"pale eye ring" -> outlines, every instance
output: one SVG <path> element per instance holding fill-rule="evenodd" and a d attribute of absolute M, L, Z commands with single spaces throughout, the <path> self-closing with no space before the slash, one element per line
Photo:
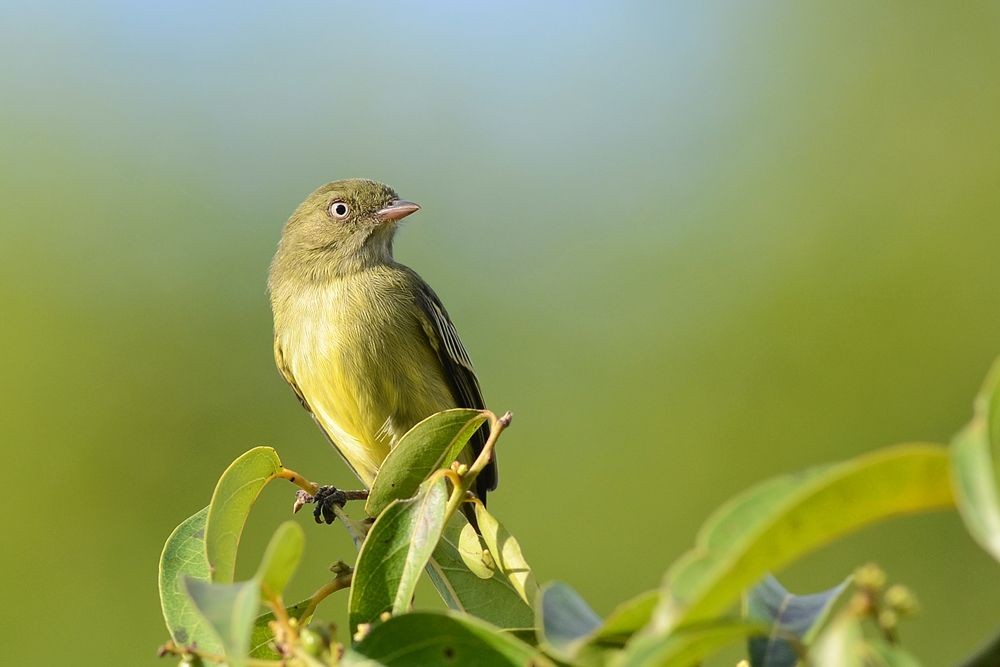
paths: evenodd
<path fill-rule="evenodd" d="M 335 201 L 330 204 L 328 211 L 332 217 L 339 219 L 344 219 L 350 214 L 350 207 L 344 201 Z"/>

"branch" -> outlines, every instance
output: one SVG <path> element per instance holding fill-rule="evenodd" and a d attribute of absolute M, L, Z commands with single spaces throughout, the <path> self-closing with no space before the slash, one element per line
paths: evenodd
<path fill-rule="evenodd" d="M 309 618 L 314 614 L 317 607 L 326 597 L 340 590 L 351 587 L 353 577 L 353 570 L 339 576 L 317 590 L 310 598 L 308 604 L 300 616 L 300 618 L 304 620 Z"/>
<path fill-rule="evenodd" d="M 468 493 L 480 472 L 490 463 L 495 446 L 501 434 L 510 424 L 512 420 L 512 414 L 510 410 L 498 418 L 492 411 L 486 411 L 490 427 L 490 432 L 487 440 L 476 459 L 468 469 L 463 471 L 461 465 L 455 472 L 460 481 L 456 485 L 453 477 L 449 476 L 449 480 L 454 484 L 451 496 L 446 507 L 445 522 L 447 522 L 462 503 L 466 501 Z"/>

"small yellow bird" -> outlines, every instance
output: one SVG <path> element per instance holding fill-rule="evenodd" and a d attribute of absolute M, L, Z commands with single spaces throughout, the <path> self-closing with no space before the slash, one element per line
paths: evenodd
<path fill-rule="evenodd" d="M 372 180 L 350 179 L 328 183 L 309 195 L 288 219 L 270 269 L 268 285 L 274 319 L 274 350 L 277 366 L 301 402 L 364 485 L 370 487 L 382 462 L 404 433 L 416 423 L 434 413 L 456 407 L 483 409 L 484 403 L 472 363 L 440 299 L 415 271 L 393 260 L 392 245 L 398 222 L 421 208 L 417 204 L 400 199 L 390 187 Z M 482 500 L 498 483 L 494 460 L 477 478 L 476 493 Z M 476 433 L 462 459 L 468 461 L 480 452 L 485 442 L 485 428 Z"/>

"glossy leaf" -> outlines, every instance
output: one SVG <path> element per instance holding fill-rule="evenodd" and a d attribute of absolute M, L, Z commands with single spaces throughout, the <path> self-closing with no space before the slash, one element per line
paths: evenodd
<path fill-rule="evenodd" d="M 747 637 L 766 633 L 766 627 L 739 619 L 720 619 L 685 627 L 665 636 L 659 636 L 648 634 L 638 634 L 629 642 L 615 667 L 690 667 L 723 648 Z"/>
<path fill-rule="evenodd" d="M 777 579 L 769 574 L 747 594 L 747 615 L 748 619 L 770 627 L 767 637 L 752 637 L 748 643 L 750 662 L 753 667 L 794 667 L 798 662 L 798 652 L 789 640 L 793 638 L 804 645 L 812 632 L 824 622 L 833 606 L 847 587 L 849 579 L 826 591 L 815 594 L 799 596 L 791 593 L 783 587 Z"/>
<path fill-rule="evenodd" d="M 504 629 L 517 630 L 531 630 L 534 625 L 534 614 L 532 608 L 528 606 L 510 581 L 497 567 L 486 545 L 461 512 L 456 512 L 448 522 L 440 541 L 435 549 L 427 570 L 432 582 L 448 606 L 453 609 L 463 611 Z"/>
<path fill-rule="evenodd" d="M 167 539 L 159 562 L 159 587 L 162 610 L 167 627 L 173 640 L 179 645 L 195 644 L 210 652 L 221 653 L 221 644 L 181 585 L 184 577 L 205 581 L 210 581 L 210 571 L 205 551 L 204 531 L 208 511 L 206 507 L 182 522 Z"/>
<path fill-rule="evenodd" d="M 220 583 L 231 583 L 234 578 L 236 556 L 242 532 L 251 509 L 262 488 L 282 469 L 280 459 L 271 447 L 255 447 L 237 458 L 225 471 L 218 482 L 211 500 L 206 526 L 206 552 L 212 571 L 212 581 Z"/>
<path fill-rule="evenodd" d="M 959 511 L 970 533 L 977 542 L 996 559 L 1000 561 L 1000 497 L 997 486 L 997 471 L 990 448 L 1000 450 L 1000 361 L 991 370 L 975 402 L 975 412 L 972 422 L 956 436 L 951 445 L 952 460 L 956 498 Z"/>
<path fill-rule="evenodd" d="M 436 482 L 427 484 L 417 496 L 409 500 L 395 501 L 375 521 L 360 551 L 350 592 L 349 607 L 350 622 L 352 634 L 359 623 L 369 623 L 377 619 L 382 612 L 390 610 L 395 614 L 408 611 L 417 582 L 442 534 L 448 494 L 444 478 L 438 478 Z"/>
<path fill-rule="evenodd" d="M 939 445 L 911 444 L 888 447 L 834 466 L 765 483 L 723 507 L 706 523 L 698 537 L 698 546 L 671 567 L 665 582 L 663 599 L 654 614 L 650 630 L 661 635 L 682 626 L 715 618 L 731 607 L 743 589 L 795 559 L 854 530 L 891 516 L 950 507 L 954 504 L 947 451 Z"/>
<path fill-rule="evenodd" d="M 303 529 L 293 521 L 286 521 L 280 525 L 273 535 L 263 556 L 255 578 L 260 584 L 262 596 L 268 599 L 274 598 L 283 594 L 284 590 L 296 569 L 303 553 L 305 539 Z"/>
<path fill-rule="evenodd" d="M 477 619 L 453 613 L 415 612 L 392 618 L 372 628 L 368 635 L 343 658 L 342 665 L 381 665 L 387 667 L 419 665 L 429 667 L 444 665 L 451 667 L 523 667 L 527 665 L 538 667 L 548 667 L 553 664 L 536 649 L 497 628 Z"/>
<path fill-rule="evenodd" d="M 526 604 L 533 606 L 538 590 L 532 571 L 523 556 L 519 543 L 486 509 L 482 503 L 475 503 L 475 513 L 480 533 L 492 556 L 494 564 L 507 578 Z"/>
<path fill-rule="evenodd" d="M 578 652 L 598 630 L 602 623 L 601 619 L 573 588 L 561 582 L 550 582 L 542 588 L 537 602 L 536 623 L 539 640 L 548 653 L 561 660 L 571 662 L 576 656 Z"/>
<path fill-rule="evenodd" d="M 410 498 L 416 493 L 421 483 L 435 470 L 447 467 L 456 459 L 474 433 L 487 420 L 485 412 L 468 409 L 453 409 L 434 414 L 413 426 L 399 441 L 382 463 L 370 490 L 365 509 L 370 516 L 378 516 L 393 500 Z"/>
<path fill-rule="evenodd" d="M 246 663 L 246 658 L 249 652 L 252 629 L 260 606 L 259 583 L 255 580 L 231 584 L 215 584 L 195 579 L 187 578 L 185 582 L 185 588 L 201 614 L 215 632 L 222 644 L 225 655 L 231 667 L 240 667 Z"/>

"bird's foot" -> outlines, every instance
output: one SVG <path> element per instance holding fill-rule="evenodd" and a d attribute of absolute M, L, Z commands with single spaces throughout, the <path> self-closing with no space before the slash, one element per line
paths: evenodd
<path fill-rule="evenodd" d="M 301 489 L 296 494 L 296 498 L 292 511 L 296 513 L 306 504 L 315 504 L 313 515 L 316 522 L 330 524 L 336 519 L 335 507 L 343 508 L 349 500 L 357 500 L 366 499 L 369 491 L 349 491 L 341 490 L 331 485 L 319 486 L 315 494 L 311 494 Z"/>
<path fill-rule="evenodd" d="M 345 492 L 331 485 L 319 486 L 319 488 L 313 498 L 315 506 L 313 513 L 316 523 L 322 523 L 331 524 L 335 519 L 334 505 L 343 508 L 348 500 Z"/>

